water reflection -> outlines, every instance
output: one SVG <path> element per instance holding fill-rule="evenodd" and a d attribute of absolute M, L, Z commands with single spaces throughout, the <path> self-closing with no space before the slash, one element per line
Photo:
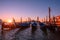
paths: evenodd
<path fill-rule="evenodd" d="M 38 29 L 38 28 L 33 28 L 32 26 L 31 28 L 26 28 L 26 29 L 20 30 L 19 28 L 8 31 L 4 31 L 3 40 L 50 40 L 50 39 L 52 40 L 53 39 L 53 40 L 59 40 L 60 39 L 60 36 L 59 33 L 57 34 L 57 33 L 52 33 L 51 31 L 48 31 L 47 29 L 44 28 L 42 29 L 42 28 L 40 28 Z M 19 32 L 17 33 L 18 30 Z M 20 31 L 19 30 L 20 30 Z M 16 33 L 16 34 L 15 34 Z"/>

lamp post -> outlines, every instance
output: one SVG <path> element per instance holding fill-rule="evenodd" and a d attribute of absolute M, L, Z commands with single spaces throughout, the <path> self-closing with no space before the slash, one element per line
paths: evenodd
<path fill-rule="evenodd" d="M 49 8 L 49 25 L 51 22 L 51 10 L 49 6 L 48 10 Z"/>

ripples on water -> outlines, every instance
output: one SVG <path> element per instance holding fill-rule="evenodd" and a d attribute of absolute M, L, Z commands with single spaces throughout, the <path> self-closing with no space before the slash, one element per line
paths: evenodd
<path fill-rule="evenodd" d="M 5 40 L 48 40 L 48 38 L 52 40 L 57 40 L 57 36 L 53 33 L 51 33 L 51 32 L 47 30 L 47 34 L 45 34 L 45 32 L 38 28 L 34 33 L 33 35 L 31 32 L 31 28 L 28 28 L 21 31 L 18 32 L 20 33 L 14 34 L 20 29 L 18 28 L 8 31 L 4 31 L 4 37 L 3 35 L 4 39 Z M 0 40 L 1 38 L 1 31 L 0 33 Z M 59 39 L 59 38 L 58 37 L 58 39 Z"/>

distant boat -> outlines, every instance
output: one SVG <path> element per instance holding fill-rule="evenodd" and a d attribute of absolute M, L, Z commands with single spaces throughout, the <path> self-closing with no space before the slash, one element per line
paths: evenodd
<path fill-rule="evenodd" d="M 27 23 L 21 23 L 20 26 L 24 27 L 28 27 L 30 25 Z"/>

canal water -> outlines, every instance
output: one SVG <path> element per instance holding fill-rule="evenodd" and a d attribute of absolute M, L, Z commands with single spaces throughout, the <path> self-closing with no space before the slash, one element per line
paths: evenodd
<path fill-rule="evenodd" d="M 32 31 L 32 30 L 31 26 L 30 28 L 27 28 L 23 30 L 18 29 L 20 28 L 17 28 L 9 31 L 5 31 L 4 30 L 3 35 L 0 35 L 0 38 L 2 40 L 60 40 L 60 34 L 58 32 L 54 33 L 47 29 L 48 30 L 44 31 L 39 28 L 35 29 L 37 30 L 33 32 L 35 33 L 30 32 Z M 3 36 L 3 38 L 1 38 L 1 36 Z M 19 32 L 17 34 L 17 31 Z M 20 30 L 21 31 L 19 31 L 18 30 Z"/>

